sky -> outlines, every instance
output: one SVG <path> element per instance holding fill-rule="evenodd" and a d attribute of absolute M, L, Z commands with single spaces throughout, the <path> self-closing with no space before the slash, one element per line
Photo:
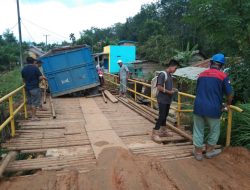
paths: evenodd
<path fill-rule="evenodd" d="M 65 40 L 69 42 L 69 34 L 74 33 L 77 39 L 80 35 L 80 31 L 88 29 L 92 27 L 103 28 L 111 26 L 114 24 L 119 22 L 124 23 L 128 17 L 133 16 L 140 11 L 141 5 L 153 2 L 155 0 L 19 0 L 22 26 L 22 35 L 23 41 L 32 42 L 32 41 L 39 42 L 45 42 L 45 35 L 48 35 L 48 43 L 59 43 Z M 17 11 L 16 0 L 0 0 L 0 35 L 9 28 L 14 34 L 18 39 Z"/>

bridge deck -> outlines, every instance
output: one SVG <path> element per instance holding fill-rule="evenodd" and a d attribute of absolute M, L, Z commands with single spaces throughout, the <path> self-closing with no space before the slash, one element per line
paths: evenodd
<path fill-rule="evenodd" d="M 53 99 L 57 118 L 53 119 L 50 114 L 50 111 L 46 112 L 40 112 L 41 121 L 19 121 L 20 129 L 16 131 L 18 136 L 1 145 L 9 150 L 16 150 L 22 153 L 37 153 L 41 155 L 37 158 L 24 160 L 19 160 L 11 162 L 7 168 L 7 171 L 18 171 L 38 169 L 45 170 L 52 170 L 68 168 L 76 168 L 80 171 L 84 172 L 89 170 L 95 165 L 98 155 L 103 148 L 115 146 L 120 146 L 129 149 L 132 153 L 156 157 L 162 160 L 167 160 L 190 157 L 191 155 L 192 145 L 182 137 L 175 133 L 174 136 L 169 139 L 167 144 L 158 144 L 153 142 L 150 137 L 153 124 L 121 103 L 114 103 L 108 102 L 106 105 L 100 97 L 94 98 L 57 98 Z"/>

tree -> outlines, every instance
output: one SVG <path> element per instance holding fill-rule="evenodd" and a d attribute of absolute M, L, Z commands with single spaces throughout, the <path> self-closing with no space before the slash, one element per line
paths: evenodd
<path fill-rule="evenodd" d="M 246 73 L 250 72 L 250 63 L 249 59 L 250 53 L 250 11 L 250 1 L 222 0 L 218 1 L 210 0 L 202 1 L 196 0 L 192 0 L 190 6 L 190 11 L 186 18 L 186 21 L 197 27 L 196 34 L 199 40 L 198 41 L 200 48 L 204 51 L 209 53 L 210 55 L 216 52 L 223 52 L 228 57 L 232 58 L 232 62 L 228 65 L 229 69 L 229 73 L 235 94 L 235 101 L 245 102 L 250 100 L 250 89 L 249 84 L 250 80 Z"/>
<path fill-rule="evenodd" d="M 69 37 L 72 43 L 72 45 L 74 45 L 76 41 L 76 39 L 74 33 L 70 33 Z"/>
<path fill-rule="evenodd" d="M 190 61 L 193 56 L 199 52 L 197 49 L 198 45 L 197 44 L 190 49 L 190 43 L 188 43 L 185 51 L 175 50 L 174 50 L 176 54 L 174 57 L 174 59 L 180 62 L 180 66 L 183 67 L 191 66 L 190 65 Z"/>
<path fill-rule="evenodd" d="M 138 54 L 141 58 L 149 60 L 158 62 L 161 64 L 165 64 L 174 54 L 174 49 L 176 48 L 176 44 L 172 39 L 167 37 L 168 36 L 161 35 L 157 35 L 155 36 L 151 36 L 144 44 L 139 46 L 138 49 Z"/>
<path fill-rule="evenodd" d="M 19 50 L 18 46 L 17 41 L 14 35 L 11 31 L 7 29 L 0 37 L 0 72 L 4 71 L 8 69 L 11 69 L 13 63 L 17 62 L 19 59 Z"/>

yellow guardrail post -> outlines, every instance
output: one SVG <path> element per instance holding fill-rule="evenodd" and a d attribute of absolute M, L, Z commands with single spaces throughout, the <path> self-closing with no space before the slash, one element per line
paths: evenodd
<path fill-rule="evenodd" d="M 240 108 L 232 105 L 230 105 L 228 111 L 228 122 L 227 129 L 226 142 L 226 146 L 230 146 L 231 140 L 231 134 L 232 124 L 233 110 L 238 112 L 242 112 L 244 111 Z"/>
<path fill-rule="evenodd" d="M 135 80 L 134 83 L 134 91 L 137 92 L 137 84 Z M 136 102 L 137 96 L 136 92 L 134 95 L 135 102 Z"/>
<path fill-rule="evenodd" d="M 1 124 L 0 125 L 0 131 L 10 123 L 11 129 L 11 136 L 14 137 L 15 135 L 15 116 L 23 107 L 24 109 L 25 118 L 27 119 L 28 115 L 27 114 L 26 97 L 24 87 L 25 87 L 24 85 L 20 87 L 6 95 L 5 96 L 0 98 L 0 103 L 5 102 L 3 101 L 8 101 L 9 107 L 9 114 L 10 116 Z M 14 111 L 14 106 L 13 97 L 16 93 L 21 92 L 22 90 L 23 99 L 23 103 L 20 104 Z"/>
<path fill-rule="evenodd" d="M 177 116 L 177 125 L 179 128 L 180 124 L 180 120 L 181 106 L 181 95 L 182 94 L 178 93 L 178 104 L 177 113 L 178 111 Z"/>
<path fill-rule="evenodd" d="M 22 91 L 23 95 L 24 109 L 24 114 L 26 120 L 28 117 L 27 108 L 27 104 L 26 95 L 25 88 L 23 88 Z"/>
<path fill-rule="evenodd" d="M 150 98 L 151 104 L 151 108 L 155 107 L 152 105 L 154 105 L 153 102 L 153 95 L 151 90 L 151 98 L 150 96 L 151 100 Z"/>
<path fill-rule="evenodd" d="M 232 110 L 233 109 L 229 108 L 228 113 L 228 122 L 227 129 L 226 142 L 226 146 L 229 146 L 230 144 L 231 139 L 231 135 L 232 121 Z"/>
<path fill-rule="evenodd" d="M 10 119 L 11 127 L 11 136 L 14 137 L 15 133 L 15 125 L 14 118 L 13 103 L 13 96 L 10 96 L 9 99 L 9 111 L 10 117 L 11 121 Z"/>

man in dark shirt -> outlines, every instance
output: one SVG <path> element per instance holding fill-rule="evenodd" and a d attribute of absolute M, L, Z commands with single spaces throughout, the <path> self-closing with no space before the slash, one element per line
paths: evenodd
<path fill-rule="evenodd" d="M 206 70 L 200 74 L 197 81 L 196 92 L 196 98 L 194 104 L 194 116 L 193 139 L 193 143 L 195 147 L 194 152 L 193 152 L 196 159 L 200 161 L 203 159 L 202 150 L 204 138 L 204 133 L 205 123 L 209 124 L 210 131 L 208 135 L 206 147 L 206 157 L 211 158 L 218 155 L 222 151 L 219 149 L 213 149 L 217 143 L 220 133 L 220 119 L 222 111 L 222 103 L 224 93 L 227 97 L 227 105 L 230 106 L 232 99 L 232 88 L 229 80 L 226 74 L 220 71 L 222 67 L 225 63 L 225 58 L 223 54 L 217 54 L 212 57 L 210 69 Z"/>
<path fill-rule="evenodd" d="M 157 87 L 158 91 L 157 100 L 159 108 L 159 117 L 155 126 L 152 133 L 152 140 L 158 143 L 161 142 L 161 137 L 171 136 L 167 133 L 166 124 L 166 119 L 168 115 L 170 107 L 172 101 L 172 97 L 175 92 L 178 90 L 173 88 L 173 82 L 172 75 L 176 70 L 179 64 L 176 60 L 170 60 L 170 61 L 165 71 L 160 73 L 158 76 L 157 81 Z"/>
<path fill-rule="evenodd" d="M 39 86 L 39 81 L 43 79 L 46 79 L 41 73 L 39 69 L 34 65 L 34 63 L 36 60 L 31 57 L 27 57 L 26 62 L 27 60 L 27 63 L 21 72 L 23 80 L 25 84 L 26 93 L 27 97 L 27 104 L 31 107 L 32 115 L 32 120 L 39 120 L 38 116 L 37 118 L 36 115 L 36 109 L 39 107 L 41 99 L 41 94 Z"/>

